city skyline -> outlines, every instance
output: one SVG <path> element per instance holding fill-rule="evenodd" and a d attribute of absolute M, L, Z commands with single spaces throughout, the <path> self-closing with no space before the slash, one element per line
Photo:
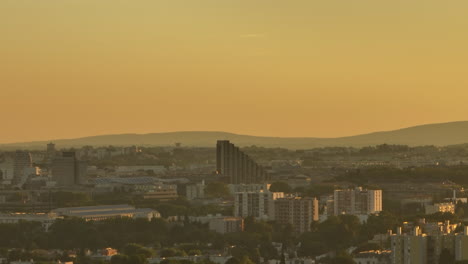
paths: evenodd
<path fill-rule="evenodd" d="M 296 1 L 292 3 L 281 1 L 143 1 L 137 4 L 131 1 L 7 1 L 0 2 L 0 37 L 1 42 L 0 84 L 3 99 L 0 108 L 1 115 L 9 117 L 0 133 L 1 143 L 127 133 L 151 133 L 173 131 L 225 131 L 250 135 L 296 137 L 337 137 L 402 128 L 422 124 L 465 120 L 468 107 L 463 100 L 468 97 L 466 70 L 468 36 L 464 33 L 468 23 L 468 2 L 458 1 L 450 5 L 437 1 L 423 1 L 382 3 L 368 0 L 359 0 L 346 3 L 339 1 Z"/>

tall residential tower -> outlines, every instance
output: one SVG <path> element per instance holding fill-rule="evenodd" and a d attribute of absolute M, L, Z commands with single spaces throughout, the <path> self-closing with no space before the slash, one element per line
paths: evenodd
<path fill-rule="evenodd" d="M 217 173 L 224 176 L 229 179 L 229 183 L 234 184 L 240 184 L 263 183 L 269 180 L 268 175 L 265 170 L 237 147 L 227 140 L 219 140 L 217 143 Z"/>

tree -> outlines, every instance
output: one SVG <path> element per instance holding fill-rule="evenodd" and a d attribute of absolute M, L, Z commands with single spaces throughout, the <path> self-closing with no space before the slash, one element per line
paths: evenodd
<path fill-rule="evenodd" d="M 110 263 L 113 264 L 128 264 L 129 262 L 129 257 L 126 255 L 119 254 L 111 257 L 111 259 Z"/>
<path fill-rule="evenodd" d="M 292 191 L 292 189 L 288 183 L 284 182 L 276 182 L 272 183 L 269 190 L 272 192 L 278 192 L 291 193 Z"/>
<path fill-rule="evenodd" d="M 123 250 L 124 254 L 129 255 L 127 256 L 141 255 L 145 257 L 146 258 L 151 258 L 149 257 L 153 256 L 153 252 L 149 249 L 138 244 L 132 243 L 130 243 L 125 246 Z"/>
<path fill-rule="evenodd" d="M 235 257 L 230 258 L 229 260 L 227 260 L 225 264 L 240 264 L 240 260 Z"/>
<path fill-rule="evenodd" d="M 356 263 L 350 255 L 346 254 L 341 254 L 332 259 L 331 260 L 330 264 L 356 264 Z"/>
<path fill-rule="evenodd" d="M 243 256 L 243 257 L 240 262 L 240 264 L 256 264 L 247 256 Z"/>
<path fill-rule="evenodd" d="M 211 182 L 206 186 L 205 193 L 208 196 L 214 198 L 225 198 L 230 196 L 230 192 L 228 186 L 225 184 L 221 182 Z"/>

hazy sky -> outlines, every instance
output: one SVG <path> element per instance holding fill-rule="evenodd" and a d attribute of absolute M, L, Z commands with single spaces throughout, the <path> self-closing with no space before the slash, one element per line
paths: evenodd
<path fill-rule="evenodd" d="M 188 130 L 213 130 L 265 136 L 305 136 L 332 137 L 399 128 L 425 123 L 468 120 L 468 0 L 391 0 L 126 0 L 0 0 L 0 142 L 43 140 L 113 133 L 143 133 Z"/>

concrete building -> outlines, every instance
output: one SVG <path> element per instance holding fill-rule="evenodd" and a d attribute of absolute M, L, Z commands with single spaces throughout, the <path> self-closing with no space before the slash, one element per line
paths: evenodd
<path fill-rule="evenodd" d="M 334 191 L 334 200 L 333 204 L 334 208 L 334 215 L 346 214 L 359 215 L 367 215 L 377 213 L 382 211 L 382 190 L 363 190 L 361 186 L 355 189 L 337 190 Z"/>
<path fill-rule="evenodd" d="M 55 157 L 52 162 L 51 169 L 52 178 L 56 182 L 58 186 L 72 186 L 81 184 L 85 184 L 87 180 L 87 162 L 77 160 L 74 152 L 63 152 L 61 156 Z"/>
<path fill-rule="evenodd" d="M 51 159 L 55 157 L 57 150 L 56 152 L 56 147 L 54 143 L 51 142 L 47 144 L 46 153 L 46 157 L 49 159 Z"/>
<path fill-rule="evenodd" d="M 203 223 L 208 223 L 209 229 L 222 234 L 234 232 L 242 232 L 244 229 L 244 222 L 243 218 L 239 217 L 225 216 L 217 215 L 210 215 L 198 217 L 192 217 L 194 216 L 189 217 L 190 222 L 191 221 Z"/>
<path fill-rule="evenodd" d="M 28 177 L 26 170 L 33 167 L 31 154 L 29 152 L 21 151 L 16 151 L 15 154 L 14 161 L 13 174 L 13 178 L 12 182 L 13 184 L 17 184 L 23 181 L 24 177 Z"/>
<path fill-rule="evenodd" d="M 188 185 L 186 187 L 186 198 L 189 200 L 199 199 L 203 199 L 205 196 L 205 190 L 206 186 L 204 181 L 203 180 L 200 184 Z"/>
<path fill-rule="evenodd" d="M 239 217 L 247 217 L 252 216 L 257 219 L 268 220 L 275 220 L 275 206 L 274 201 L 280 198 L 284 198 L 284 193 L 280 192 L 257 191 L 255 192 L 239 192 L 234 195 L 235 199 L 234 206 L 234 216 Z"/>
<path fill-rule="evenodd" d="M 298 234 L 312 230 L 311 229 L 311 222 L 319 220 L 318 209 L 318 200 L 314 198 L 288 197 L 290 198 L 283 198 L 275 200 L 275 219 L 278 223 L 283 224 L 292 224 L 296 233 Z"/>
<path fill-rule="evenodd" d="M 162 201 L 166 201 L 173 200 L 178 198 L 177 189 L 177 185 L 170 185 L 162 184 L 160 185 L 155 187 L 148 191 L 143 194 L 143 198 L 146 199 L 154 199 Z"/>
<path fill-rule="evenodd" d="M 240 184 L 263 183 L 269 180 L 269 177 L 264 168 L 259 165 L 237 147 L 227 140 L 219 140 L 217 143 L 217 173 L 227 179 L 232 184 Z"/>
<path fill-rule="evenodd" d="M 129 217 L 130 218 L 145 218 L 149 220 L 153 218 L 160 218 L 159 212 L 149 208 L 143 208 L 137 209 L 132 206 L 124 204 L 125 205 L 111 205 L 97 206 L 75 207 L 59 208 L 51 211 L 60 216 L 75 217 L 82 218 L 88 221 L 97 221 L 115 218 Z"/>
<path fill-rule="evenodd" d="M 436 203 L 433 205 L 426 205 L 425 208 L 425 213 L 428 214 L 432 214 L 440 212 L 443 213 L 450 213 L 454 214 L 455 212 L 455 204 L 450 202 L 448 203 Z"/>
<path fill-rule="evenodd" d="M 369 250 L 371 251 L 360 252 L 356 254 L 355 255 L 353 259 L 356 264 L 390 264 L 391 262 L 391 251 L 387 250 Z"/>
<path fill-rule="evenodd" d="M 0 180 L 11 180 L 13 179 L 14 169 L 14 160 L 9 158 L 5 159 L 2 164 L 1 162 L 0 164 L 0 174 L 2 175 L 2 179 Z"/>
<path fill-rule="evenodd" d="M 443 250 L 448 250 L 448 252 L 454 256 L 456 261 L 464 260 L 468 260 L 468 227 L 464 227 L 464 233 L 454 233 L 454 227 L 448 222 L 435 224 L 440 228 L 437 232 L 433 230 L 432 234 L 423 233 L 419 226 L 414 226 L 412 232 L 403 234 L 401 226 L 398 228 L 396 234 L 391 235 L 391 248 L 392 252 L 391 259 L 391 264 L 439 264 L 440 257 Z M 422 225 L 427 228 L 427 224 Z"/>
<path fill-rule="evenodd" d="M 392 249 L 391 262 L 393 264 L 427 264 L 428 262 L 427 245 L 428 247 L 428 237 L 422 233 L 419 227 L 415 227 L 411 234 L 402 234 L 401 228 L 398 228 L 397 233 L 391 236 L 391 251 Z"/>
<path fill-rule="evenodd" d="M 271 184 L 264 183 L 266 184 L 228 184 L 228 188 L 231 194 L 234 194 L 240 192 L 249 192 L 268 191 L 270 188 Z"/>

